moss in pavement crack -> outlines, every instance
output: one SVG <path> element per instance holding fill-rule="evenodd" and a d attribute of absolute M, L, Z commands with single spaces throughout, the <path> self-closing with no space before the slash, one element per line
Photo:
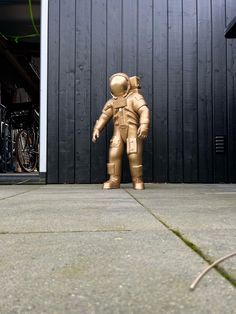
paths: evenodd
<path fill-rule="evenodd" d="M 169 227 L 168 229 L 171 231 L 178 237 L 189 247 L 196 253 L 201 257 L 209 264 L 213 264 L 215 262 L 210 257 L 203 253 L 203 251 L 195 244 L 186 238 L 180 231 Z M 213 268 L 219 273 L 228 281 L 235 287 L 236 287 L 236 278 L 233 278 L 224 268 L 219 265 L 217 265 Z"/>
<path fill-rule="evenodd" d="M 190 248 L 196 253 L 204 260 L 210 265 L 215 261 L 204 253 L 199 247 L 184 236 L 179 230 L 175 229 L 170 226 L 160 217 L 154 213 L 140 201 L 135 197 L 127 190 L 125 191 L 143 207 L 157 220 L 170 231 L 176 236 L 180 239 Z M 236 278 L 234 278 L 222 267 L 218 265 L 217 264 L 214 268 L 217 272 L 227 280 L 232 286 L 236 287 Z"/>

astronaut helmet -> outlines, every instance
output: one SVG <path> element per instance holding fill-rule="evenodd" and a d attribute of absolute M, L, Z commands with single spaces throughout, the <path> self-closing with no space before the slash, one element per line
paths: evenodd
<path fill-rule="evenodd" d="M 114 73 L 110 78 L 110 87 L 111 93 L 114 98 L 123 97 L 127 96 L 130 90 L 130 81 L 128 75 L 127 75 L 124 73 Z"/>

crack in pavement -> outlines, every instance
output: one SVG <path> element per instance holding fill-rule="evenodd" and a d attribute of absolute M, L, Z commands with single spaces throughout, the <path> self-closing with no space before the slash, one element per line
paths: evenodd
<path fill-rule="evenodd" d="M 97 229 L 99 230 L 70 230 L 52 231 L 24 231 L 15 232 L 7 231 L 0 231 L 0 236 L 9 235 L 22 235 L 41 234 L 63 234 L 80 233 L 107 233 L 111 232 L 121 233 L 130 232 L 133 230 L 127 229 L 122 230 L 116 229 L 109 229 L 101 230 Z"/>
<path fill-rule="evenodd" d="M 22 192 L 12 195 L 6 197 L 0 198 L 0 202 L 1 201 L 13 198 L 17 196 L 21 195 L 34 191 L 41 189 L 39 188 L 36 188 Z"/>
<path fill-rule="evenodd" d="M 150 214 L 155 218 L 155 220 L 162 224 L 166 229 L 172 233 L 178 238 L 195 253 L 199 256 L 206 262 L 210 265 L 213 264 L 214 260 L 208 256 L 194 243 L 184 236 L 183 235 L 179 230 L 173 228 L 165 221 L 159 216 L 157 214 L 153 213 L 151 209 L 146 206 L 126 189 L 124 189 L 126 192 L 128 194 L 138 203 Z M 212 267 L 225 279 L 235 288 L 236 286 L 236 278 L 234 278 L 222 267 L 218 265 Z"/>

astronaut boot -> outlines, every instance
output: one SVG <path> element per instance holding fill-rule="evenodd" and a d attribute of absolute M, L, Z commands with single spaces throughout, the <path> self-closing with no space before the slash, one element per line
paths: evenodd
<path fill-rule="evenodd" d="M 109 173 L 110 177 L 108 181 L 104 182 L 103 187 L 103 189 L 116 189 L 120 188 L 120 185 L 121 177 L 119 173 L 120 171 L 120 169 L 116 167 L 115 163 L 108 163 L 107 165 L 108 171 L 108 175 Z"/>
<path fill-rule="evenodd" d="M 142 165 L 137 165 L 139 166 L 132 166 L 131 169 L 131 173 L 133 185 L 133 188 L 137 190 L 143 190 L 145 188 L 144 183 L 142 177 Z"/>

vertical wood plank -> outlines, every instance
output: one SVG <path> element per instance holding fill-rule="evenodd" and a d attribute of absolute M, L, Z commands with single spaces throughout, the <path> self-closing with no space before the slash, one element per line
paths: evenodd
<path fill-rule="evenodd" d="M 136 75 L 137 71 L 137 55 L 138 53 L 137 48 L 138 26 L 138 11 L 137 0 L 123 0 L 123 17 L 122 48 L 122 68 L 124 72 L 130 76 Z"/>
<path fill-rule="evenodd" d="M 153 40 L 152 36 L 153 32 L 152 27 L 153 27 L 152 22 L 153 9 L 152 0 L 147 0 L 145 1 L 138 1 L 138 59 L 138 63 L 137 70 L 140 77 L 141 78 L 142 92 L 147 103 L 150 111 L 152 122 L 152 82 L 153 78 L 152 75 L 153 71 L 152 52 L 152 48 Z M 143 166 L 144 178 L 145 182 L 152 182 L 153 178 L 153 159 L 152 126 L 151 122 L 148 138 L 144 142 Z"/>
<path fill-rule="evenodd" d="M 107 72 L 106 76 L 107 84 L 107 99 L 111 98 L 110 90 L 109 85 L 109 77 L 114 74 L 122 71 L 122 0 L 108 0 L 107 3 L 107 62 Z M 110 122 L 107 128 L 107 152 L 106 156 L 108 157 L 110 141 L 113 131 L 113 124 L 114 123 Z"/>
<path fill-rule="evenodd" d="M 153 149 L 154 161 L 153 165 L 154 177 L 155 182 L 168 182 L 168 104 L 168 49 L 168 31 L 167 27 L 163 27 L 163 25 L 168 25 L 168 17 L 167 13 L 168 7 L 166 0 L 154 0 L 153 17 L 154 17 L 153 26 L 153 91 L 152 89 L 153 97 L 153 110 L 152 114 L 153 118 Z"/>
<path fill-rule="evenodd" d="M 138 50 L 137 52 L 138 42 L 137 40 L 138 36 L 138 7 L 137 0 L 123 0 L 123 19 L 122 42 L 122 71 L 130 76 L 138 75 L 137 70 L 137 60 Z M 126 154 L 124 154 L 123 163 L 123 182 L 131 182 L 130 172 L 128 164 L 128 160 Z"/>
<path fill-rule="evenodd" d="M 75 114 L 75 146 L 76 144 L 75 153 L 75 183 L 90 183 L 90 154 L 91 138 L 90 115 L 90 73 L 91 69 L 90 66 L 91 44 L 90 40 L 91 36 L 91 2 L 87 0 L 76 0 L 76 77 Z"/>
<path fill-rule="evenodd" d="M 213 123 L 212 119 L 213 115 L 212 110 L 212 53 L 211 31 L 212 33 L 211 24 L 211 0 L 202 1 L 198 0 L 197 7 L 198 5 L 198 146 L 199 150 L 198 154 L 199 166 L 199 181 L 204 183 L 213 182 L 213 135 L 212 131 Z"/>
<path fill-rule="evenodd" d="M 183 147 L 184 169 L 184 182 L 198 182 L 198 140 L 197 133 L 198 135 L 197 122 L 198 117 L 197 100 L 197 35 L 196 6 L 196 0 L 183 0 Z"/>
<path fill-rule="evenodd" d="M 106 0 L 92 0 L 92 45 L 91 80 L 91 122 L 93 126 L 101 113 L 103 107 L 106 101 L 106 84 L 107 80 L 106 73 Z M 91 145 L 91 182 L 95 183 L 99 183 L 105 180 L 106 176 L 106 162 L 107 158 L 106 153 L 106 133 L 104 130 L 97 143 Z"/>
<path fill-rule="evenodd" d="M 169 128 L 168 132 L 169 140 L 169 182 L 183 182 L 183 134 L 182 136 L 183 129 L 182 104 L 183 100 L 182 93 L 183 86 L 182 77 L 182 10 L 182 0 L 169 0 L 168 7 L 169 16 L 168 55 L 169 68 L 168 69 L 168 112 Z"/>
<path fill-rule="evenodd" d="M 228 161 L 229 169 L 229 182 L 236 182 L 236 39 L 227 39 L 227 100 L 228 122 Z M 228 26 L 232 18 L 236 16 L 236 0 L 226 0 L 226 22 Z"/>
<path fill-rule="evenodd" d="M 107 5 L 107 75 L 108 79 L 113 73 L 121 72 L 122 68 L 122 0 L 108 0 Z M 110 97 L 110 91 L 108 87 L 108 94 Z"/>
<path fill-rule="evenodd" d="M 49 42 L 48 47 L 48 108 L 48 115 L 47 122 L 48 126 L 47 135 L 48 140 L 47 145 L 47 183 L 58 183 L 59 177 L 59 151 L 58 116 L 58 104 L 59 98 L 58 96 L 59 92 L 58 88 L 59 76 L 59 0 L 53 0 L 49 2 L 49 25 L 48 32 L 49 30 L 48 38 Z"/>
<path fill-rule="evenodd" d="M 225 136 L 227 147 L 227 119 L 226 96 L 226 41 L 223 35 L 225 27 L 225 0 L 213 0 L 212 3 L 212 35 L 213 43 L 212 41 L 213 57 L 213 111 L 214 109 L 213 118 L 213 123 L 214 131 L 213 136 Z M 223 153 L 215 153 L 214 149 L 214 182 L 227 182 L 227 150 Z"/>
<path fill-rule="evenodd" d="M 74 143 L 75 139 L 75 114 L 74 109 L 75 103 L 75 99 L 74 95 L 75 91 L 75 0 L 68 1 L 64 0 L 60 0 L 60 61 L 59 84 L 59 170 L 60 168 L 59 177 L 59 183 L 74 183 L 74 176 L 75 164 L 74 159 L 75 147 Z"/>

